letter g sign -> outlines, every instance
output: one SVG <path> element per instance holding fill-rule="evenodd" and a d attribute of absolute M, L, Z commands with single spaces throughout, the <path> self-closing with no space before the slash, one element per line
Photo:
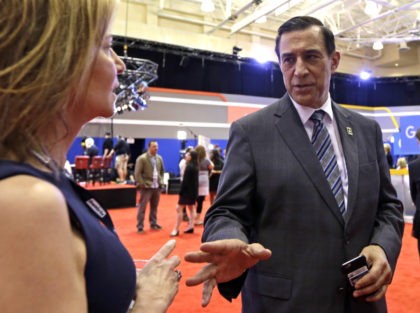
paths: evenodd
<path fill-rule="evenodd" d="M 405 134 L 407 138 L 412 139 L 415 137 L 416 130 L 414 126 L 413 125 L 409 125 L 409 127 L 408 125 L 405 131 Z"/>

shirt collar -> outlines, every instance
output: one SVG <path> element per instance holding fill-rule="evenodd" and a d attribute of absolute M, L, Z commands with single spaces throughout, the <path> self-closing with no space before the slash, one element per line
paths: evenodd
<path fill-rule="evenodd" d="M 307 124 L 306 123 L 314 112 L 317 110 L 323 110 L 329 118 L 329 119 L 332 123 L 334 116 L 333 118 L 332 104 L 329 92 L 328 95 L 327 99 L 323 105 L 320 108 L 316 109 L 310 108 L 312 107 L 303 106 L 294 101 L 292 97 L 289 96 L 293 104 L 296 109 L 301 120 L 303 124 Z"/>

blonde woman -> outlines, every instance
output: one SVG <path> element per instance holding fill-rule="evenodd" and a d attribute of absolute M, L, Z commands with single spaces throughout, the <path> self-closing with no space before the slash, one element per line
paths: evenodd
<path fill-rule="evenodd" d="M 118 85 L 117 74 L 125 70 L 125 66 L 111 48 L 110 22 L 113 15 L 116 0 L 10 0 L 2 2 L 0 41 L 0 146 L 0 247 L 3 252 L 0 262 L 0 294 L 0 307 L 2 312 L 61 313 L 126 313 L 135 298 L 131 312 L 165 312 L 177 292 L 180 273 L 175 270 L 180 261 L 179 257 L 166 258 L 174 249 L 175 241 L 168 241 L 137 276 L 131 257 L 118 239 L 109 216 L 87 192 L 69 179 L 63 172 L 67 150 L 83 125 L 98 116 L 108 117 L 113 114 L 116 95 L 112 92 Z"/>

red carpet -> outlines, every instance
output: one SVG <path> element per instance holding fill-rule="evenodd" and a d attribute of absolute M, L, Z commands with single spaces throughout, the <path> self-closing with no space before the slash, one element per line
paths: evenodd
<path fill-rule="evenodd" d="M 162 231 L 149 230 L 147 209 L 145 224 L 145 234 L 136 234 L 136 208 L 109 210 L 114 222 L 119 236 L 130 252 L 134 259 L 149 259 L 168 239 L 175 220 L 175 209 L 178 195 L 169 195 L 163 194 L 159 205 L 158 220 L 159 224 L 164 227 Z M 407 224 L 403 240 L 403 247 L 392 285 L 388 289 L 387 298 L 390 313 L 420 313 L 420 266 L 415 239 L 411 237 L 411 224 Z M 212 300 L 207 308 L 201 308 L 201 287 L 186 287 L 183 278 L 181 282 L 179 292 L 168 312 L 173 313 L 194 313 L 199 312 L 228 313 L 238 313 L 242 310 L 239 298 L 230 303 L 221 297 L 215 288 Z M 182 258 L 186 252 L 195 250 L 199 247 L 202 230 L 202 226 L 195 228 L 195 234 L 182 234 L 176 238 L 177 242 L 175 253 Z M 201 266 L 182 262 L 180 268 L 184 278 L 193 275 Z M 204 208 L 208 208 L 209 203 L 205 202 Z M 186 228 L 186 222 L 182 227 Z"/>

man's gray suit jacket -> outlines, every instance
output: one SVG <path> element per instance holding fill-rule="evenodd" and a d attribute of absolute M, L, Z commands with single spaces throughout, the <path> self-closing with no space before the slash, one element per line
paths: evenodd
<path fill-rule="evenodd" d="M 373 244 L 383 248 L 394 271 L 400 250 L 404 224 L 402 206 L 390 181 L 390 176 L 384 153 L 381 130 L 376 122 L 333 103 L 333 111 L 338 127 L 343 148 L 348 175 L 348 204 L 345 218 L 341 215 L 319 162 L 296 110 L 287 94 L 278 101 L 231 124 L 227 158 L 221 177 L 217 199 L 207 213 L 203 241 L 237 238 L 247 242 L 258 242 L 272 251 L 272 257 L 266 261 L 262 261 L 238 278 L 230 282 L 219 284 L 219 291 L 228 299 L 236 297 L 242 289 L 243 312 L 256 313 L 349 313 L 386 312 L 385 298 L 373 304 L 353 298 L 340 269 L 341 263 L 358 255 L 365 246 Z"/>

